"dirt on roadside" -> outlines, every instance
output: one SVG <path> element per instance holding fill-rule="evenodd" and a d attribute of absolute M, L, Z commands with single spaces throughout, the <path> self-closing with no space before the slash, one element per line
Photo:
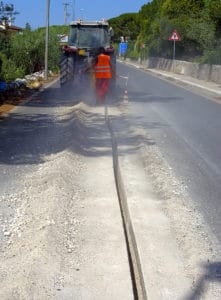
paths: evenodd
<path fill-rule="evenodd" d="M 56 78 L 57 78 L 57 74 L 56 76 L 52 76 L 47 79 L 49 80 L 44 80 L 40 82 L 38 82 L 32 86 L 28 87 L 25 91 L 18 91 L 20 92 L 16 95 L 14 94 L 6 96 L 6 97 L 2 105 L 0 105 L 0 116 L 11 111 L 14 107 L 19 105 L 23 103 L 30 97 L 37 92 L 47 84 L 51 82 Z"/>

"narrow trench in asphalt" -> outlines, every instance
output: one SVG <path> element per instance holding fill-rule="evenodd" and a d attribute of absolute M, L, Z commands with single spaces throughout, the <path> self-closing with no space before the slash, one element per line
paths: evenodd
<path fill-rule="evenodd" d="M 118 197 L 121 214 L 126 244 L 127 251 L 130 270 L 132 286 L 133 290 L 133 295 L 135 300 L 146 300 L 148 299 L 145 287 L 139 255 L 137 247 L 136 240 L 131 221 L 130 216 L 128 209 L 127 202 L 122 179 L 119 166 L 117 142 L 108 116 L 108 110 L 106 105 L 105 107 L 105 120 L 111 136 L 112 147 L 113 159 L 113 164 L 115 181 Z"/>

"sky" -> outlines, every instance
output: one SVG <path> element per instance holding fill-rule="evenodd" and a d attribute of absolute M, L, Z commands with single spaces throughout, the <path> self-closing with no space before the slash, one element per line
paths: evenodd
<path fill-rule="evenodd" d="M 143 5 L 149 2 L 148 0 L 111 0 L 107 1 L 101 0 L 50 0 L 50 10 L 49 25 L 62 25 L 65 23 L 64 12 L 64 3 L 68 3 L 68 12 L 70 15 L 67 20 L 68 25 L 73 19 L 81 18 L 89 20 L 99 20 L 103 18 L 108 19 L 115 17 L 117 17 L 122 14 L 130 12 L 138 12 Z M 32 29 L 35 29 L 39 27 L 44 27 L 46 23 L 46 14 L 47 0 L 3 0 L 3 3 L 8 4 L 13 4 L 15 11 L 19 12 L 13 24 L 20 27 L 25 27 L 26 23 L 30 24 Z"/>

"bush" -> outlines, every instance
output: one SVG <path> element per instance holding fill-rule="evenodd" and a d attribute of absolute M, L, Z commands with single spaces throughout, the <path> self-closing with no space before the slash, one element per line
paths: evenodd
<path fill-rule="evenodd" d="M 214 49 L 210 50 L 208 50 L 204 51 L 203 56 L 201 57 L 199 62 L 203 64 L 212 64 L 221 65 L 221 46 L 218 47 Z"/>
<path fill-rule="evenodd" d="M 4 80 L 8 81 L 13 80 L 19 77 L 23 77 L 28 74 L 31 74 L 35 72 L 40 71 L 44 69 L 45 51 L 45 28 L 38 28 L 37 30 L 31 31 L 27 29 L 22 32 L 22 34 L 17 34 L 13 35 L 4 42 L 4 45 L 0 43 L 0 64 L 2 60 L 2 71 L 0 68 L 0 74 Z M 58 72 L 61 53 L 60 45 L 58 42 L 58 34 L 66 33 L 70 30 L 68 26 L 50 26 L 49 45 L 49 50 L 48 65 L 49 69 L 54 72 Z"/>
<path fill-rule="evenodd" d="M 128 51 L 127 55 L 126 53 L 126 57 L 127 57 L 133 60 L 138 60 L 140 55 L 139 56 L 139 52 L 136 50 L 131 50 L 133 51 Z"/>
<path fill-rule="evenodd" d="M 7 82 L 12 81 L 17 78 L 21 78 L 24 77 L 25 73 L 23 69 L 15 66 L 15 65 L 12 59 L 8 59 L 4 54 L 0 52 L 0 67 L 1 65 L 0 72 L 0 79 L 5 81 Z"/>
<path fill-rule="evenodd" d="M 4 60 L 2 70 L 5 81 L 8 82 L 12 81 L 17 78 L 23 78 L 25 74 L 24 70 L 20 67 L 16 67 L 11 59 Z"/>
<path fill-rule="evenodd" d="M 131 41 L 129 42 L 128 43 L 127 50 L 124 56 L 125 58 L 129 58 L 133 60 L 138 60 L 140 56 L 139 52 L 135 43 Z"/>

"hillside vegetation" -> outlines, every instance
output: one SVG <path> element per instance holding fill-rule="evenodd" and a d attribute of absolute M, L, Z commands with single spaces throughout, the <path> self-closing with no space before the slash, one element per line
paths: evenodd
<path fill-rule="evenodd" d="M 173 50 L 173 42 L 169 41 L 169 37 L 175 28 L 180 35 L 182 40 L 176 43 L 176 58 L 204 63 L 215 64 L 221 64 L 221 0 L 154 0 L 142 6 L 138 14 L 124 14 L 116 18 L 110 19 L 109 21 L 116 33 L 115 42 L 119 42 L 121 36 L 129 36 L 129 50 L 127 55 L 134 57 L 138 57 L 143 56 L 147 57 L 152 56 L 171 58 Z"/>

